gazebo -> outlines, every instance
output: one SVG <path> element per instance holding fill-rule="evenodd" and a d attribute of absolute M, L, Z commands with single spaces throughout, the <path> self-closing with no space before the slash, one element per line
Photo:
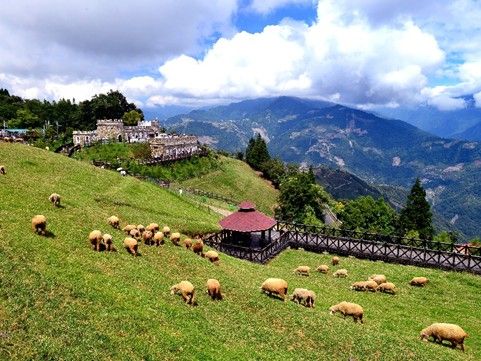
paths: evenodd
<path fill-rule="evenodd" d="M 276 225 L 276 221 L 274 219 L 255 209 L 255 204 L 249 201 L 245 201 L 241 203 L 240 202 L 238 211 L 222 219 L 219 223 L 223 229 L 224 236 L 223 238 L 224 242 L 243 246 L 251 248 L 258 248 L 270 243 L 272 239 L 272 228 Z"/>

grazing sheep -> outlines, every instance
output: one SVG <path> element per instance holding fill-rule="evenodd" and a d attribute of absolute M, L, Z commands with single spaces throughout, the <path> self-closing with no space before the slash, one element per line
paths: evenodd
<path fill-rule="evenodd" d="M 126 237 L 128 238 L 125 238 L 123 244 L 127 251 L 128 252 L 133 255 L 136 256 L 138 255 L 138 243 L 136 239 L 130 237 Z"/>
<path fill-rule="evenodd" d="M 219 256 L 217 252 L 213 250 L 210 250 L 203 255 L 203 256 L 209 260 L 211 262 L 217 265 L 218 265 L 220 261 Z"/>
<path fill-rule="evenodd" d="M 96 251 L 101 251 L 101 247 L 103 244 L 103 238 L 102 234 L 100 230 L 94 230 L 92 231 L 91 231 L 88 237 L 89 240 L 92 246 L 92 249 Z"/>
<path fill-rule="evenodd" d="M 6 169 L 4 165 L 0 165 L 0 174 L 1 174 L 5 175 L 6 173 Z"/>
<path fill-rule="evenodd" d="M 429 281 L 429 279 L 425 277 L 415 277 L 410 281 L 410 285 L 413 286 L 424 287 Z"/>
<path fill-rule="evenodd" d="M 314 308 L 314 303 L 316 298 L 316 294 L 312 291 L 307 289 L 301 288 L 296 288 L 290 298 L 291 300 L 300 304 L 302 304 L 306 307 Z"/>
<path fill-rule="evenodd" d="M 386 283 L 381 283 L 377 288 L 378 291 L 386 293 L 395 294 L 396 292 L 395 286 L 394 283 L 388 282 L 384 282 Z"/>
<path fill-rule="evenodd" d="M 130 224 L 126 225 L 122 230 L 127 234 L 125 235 L 130 235 L 130 232 L 135 229 L 136 229 L 136 225 Z"/>
<path fill-rule="evenodd" d="M 144 231 L 142 234 L 142 236 L 143 240 L 146 245 L 152 245 L 154 243 L 153 238 L 153 233 L 150 231 Z"/>
<path fill-rule="evenodd" d="M 46 230 L 47 222 L 46 217 L 43 215 L 37 215 L 33 217 L 31 222 L 33 231 L 40 235 L 44 235 L 46 234 Z"/>
<path fill-rule="evenodd" d="M 355 322 L 360 321 L 360 323 L 363 323 L 363 309 L 360 305 L 353 303 L 343 301 L 343 302 L 340 303 L 336 305 L 330 307 L 329 310 L 331 315 L 335 314 L 336 312 L 340 312 L 344 317 L 349 316 L 353 317 L 353 321 Z"/>
<path fill-rule="evenodd" d="M 188 281 L 181 281 L 181 282 L 172 286 L 170 290 L 172 295 L 180 293 L 184 301 L 188 304 L 194 304 L 194 294 L 195 290 L 193 284 Z"/>
<path fill-rule="evenodd" d="M 455 324 L 443 323 L 434 323 L 421 331 L 420 336 L 421 340 L 428 341 L 429 337 L 433 337 L 434 341 L 441 343 L 445 340 L 451 342 L 452 348 L 456 348 L 458 344 L 464 353 L 464 341 L 468 334 L 459 326 Z"/>
<path fill-rule="evenodd" d="M 294 273 L 300 275 L 309 276 L 310 271 L 310 267 L 308 266 L 298 266 L 294 271 Z"/>
<path fill-rule="evenodd" d="M 332 261 L 331 261 L 334 266 L 339 264 L 340 260 L 341 259 L 337 256 L 333 256 L 335 257 L 332 257 Z"/>
<path fill-rule="evenodd" d="M 162 232 L 163 232 L 165 236 L 169 237 L 171 231 L 169 227 L 168 226 L 164 226 L 162 230 Z"/>
<path fill-rule="evenodd" d="M 221 293 L 221 287 L 219 281 L 215 279 L 208 279 L 206 284 L 207 288 L 208 295 L 213 299 L 211 300 L 221 300 L 223 299 L 223 295 Z"/>
<path fill-rule="evenodd" d="M 146 230 L 146 229 L 142 224 L 140 224 L 136 227 L 142 235 Z"/>
<path fill-rule="evenodd" d="M 192 249 L 194 253 L 201 255 L 203 254 L 203 250 L 204 244 L 202 240 L 200 239 L 199 239 L 192 245 Z"/>
<path fill-rule="evenodd" d="M 358 281 L 353 283 L 350 288 L 351 290 L 360 291 L 365 291 L 366 289 L 366 287 L 367 281 Z"/>
<path fill-rule="evenodd" d="M 102 236 L 106 249 L 106 251 L 115 252 L 116 252 L 116 249 L 113 244 L 113 237 L 109 234 L 105 234 Z"/>
<path fill-rule="evenodd" d="M 329 269 L 329 266 L 324 264 L 319 266 L 318 266 L 316 270 L 321 273 L 326 273 L 324 274 L 328 273 Z"/>
<path fill-rule="evenodd" d="M 153 237 L 153 240 L 156 245 L 156 246 L 163 245 L 164 243 L 164 236 L 163 232 L 156 232 Z"/>
<path fill-rule="evenodd" d="M 388 282 L 387 281 L 387 279 L 385 275 L 379 274 L 374 274 L 376 275 L 372 275 L 367 279 L 370 280 L 375 281 L 378 285 L 382 283 Z"/>
<path fill-rule="evenodd" d="M 365 286 L 367 291 L 376 292 L 378 285 L 375 281 L 369 280 L 367 280 Z"/>
<path fill-rule="evenodd" d="M 282 279 L 276 278 L 268 278 L 262 283 L 261 288 L 262 291 L 269 294 L 270 295 L 275 294 L 279 296 L 284 302 L 288 291 L 288 285 L 286 281 Z"/>
<path fill-rule="evenodd" d="M 145 230 L 151 231 L 151 232 L 155 234 L 156 231 L 157 233 L 160 229 L 159 225 L 156 223 L 150 223 L 146 228 L 145 226 Z"/>
<path fill-rule="evenodd" d="M 141 238 L 141 234 L 139 230 L 135 228 L 136 229 L 132 229 L 129 233 L 130 236 L 138 240 L 142 239 Z"/>
<path fill-rule="evenodd" d="M 192 246 L 192 240 L 189 238 L 187 238 L 183 240 L 183 243 L 186 248 L 186 249 L 190 249 Z"/>
<path fill-rule="evenodd" d="M 180 234 L 179 232 L 175 232 L 171 234 L 170 239 L 170 240 L 174 245 L 179 246 L 180 246 Z"/>
<path fill-rule="evenodd" d="M 333 273 L 334 278 L 335 277 L 342 278 L 344 278 L 348 276 L 348 271 L 345 269 L 340 269 Z"/>
<path fill-rule="evenodd" d="M 56 193 L 52 193 L 49 197 L 49 201 L 51 202 L 53 206 L 57 207 L 61 206 L 60 205 L 61 198 L 60 195 Z"/>
<path fill-rule="evenodd" d="M 119 229 L 120 225 L 120 221 L 118 217 L 113 215 L 108 218 L 108 224 L 114 228 L 117 229 Z"/>

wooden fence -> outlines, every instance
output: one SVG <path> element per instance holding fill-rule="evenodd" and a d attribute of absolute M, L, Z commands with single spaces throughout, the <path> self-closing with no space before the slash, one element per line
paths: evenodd
<path fill-rule="evenodd" d="M 387 236 L 376 234 L 341 230 L 323 227 L 322 228 L 304 225 L 282 222 L 278 222 L 273 232 L 274 240 L 263 249 L 243 247 L 238 245 L 230 244 L 227 233 L 223 232 L 212 235 L 205 240 L 206 244 L 220 251 L 235 257 L 259 263 L 265 263 L 274 257 L 287 247 L 300 248 L 314 252 L 330 252 L 346 256 L 351 255 L 356 257 L 395 263 L 471 272 L 481 275 L 481 264 L 480 247 L 463 246 L 440 242 Z"/>

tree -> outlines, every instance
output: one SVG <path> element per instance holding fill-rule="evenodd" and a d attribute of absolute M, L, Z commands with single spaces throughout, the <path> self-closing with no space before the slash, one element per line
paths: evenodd
<path fill-rule="evenodd" d="M 284 177 L 280 184 L 279 205 L 276 211 L 276 216 L 284 221 L 297 222 L 303 222 L 307 219 L 313 220 L 313 216 L 318 220 L 322 219 L 324 207 L 329 200 L 329 196 L 325 190 L 318 184 L 311 182 L 311 178 L 309 174 L 304 172 L 298 172 Z"/>
<path fill-rule="evenodd" d="M 134 110 L 132 110 L 123 114 L 122 118 L 124 125 L 129 126 L 136 126 L 141 119 L 141 115 L 138 111 Z"/>
<path fill-rule="evenodd" d="M 266 178 L 270 180 L 275 187 L 278 188 L 282 179 L 285 175 L 286 171 L 284 163 L 278 158 L 273 158 L 266 161 L 261 164 L 261 170 Z"/>
<path fill-rule="evenodd" d="M 406 206 L 401 210 L 400 219 L 400 230 L 403 235 L 412 230 L 419 232 L 419 236 L 424 239 L 433 239 L 434 231 L 432 224 L 432 213 L 429 204 L 426 199 L 426 193 L 421 184 L 419 177 L 415 182 L 407 199 Z"/>
<path fill-rule="evenodd" d="M 339 214 L 339 218 L 343 222 L 342 227 L 344 229 L 348 229 L 385 234 L 386 235 L 390 235 L 395 234 L 398 216 L 394 209 L 382 199 L 375 200 L 372 196 L 361 196 L 347 203 Z"/>
<path fill-rule="evenodd" d="M 246 149 L 246 154 L 245 158 L 247 163 L 256 170 L 261 170 L 261 164 L 271 159 L 268 151 L 266 143 L 258 132 L 255 137 L 250 139 L 248 145 Z"/>

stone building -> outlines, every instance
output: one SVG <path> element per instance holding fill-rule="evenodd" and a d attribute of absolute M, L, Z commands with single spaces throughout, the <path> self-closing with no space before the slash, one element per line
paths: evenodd
<path fill-rule="evenodd" d="M 164 134 L 149 141 L 152 158 L 163 159 L 174 159 L 187 158 L 201 151 L 197 136 L 181 135 L 170 135 Z"/>

